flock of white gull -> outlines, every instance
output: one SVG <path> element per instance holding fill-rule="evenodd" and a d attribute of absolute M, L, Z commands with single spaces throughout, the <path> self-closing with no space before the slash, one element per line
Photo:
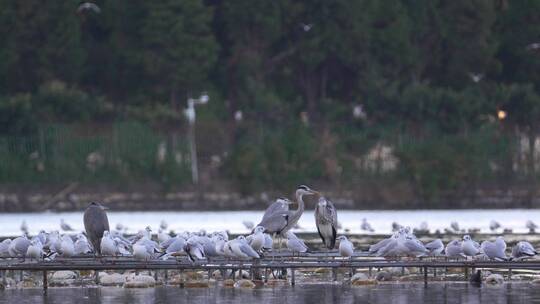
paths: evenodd
<path fill-rule="evenodd" d="M 158 233 L 153 235 L 150 226 L 131 236 L 125 235 L 123 227 L 118 224 L 114 230 L 110 230 L 105 207 L 97 203 L 91 203 L 84 213 L 85 232 L 74 235 L 69 233 L 72 229 L 65 222 L 61 221 L 61 228 L 68 233 L 62 234 L 58 231 L 47 232 L 41 231 L 30 239 L 27 233 L 17 238 L 3 240 L 0 244 L 0 257 L 9 258 L 22 258 L 34 260 L 52 260 L 58 257 L 68 258 L 78 256 L 129 256 L 142 261 L 175 259 L 179 256 L 187 256 L 192 262 L 208 260 L 217 257 L 222 257 L 241 260 L 258 259 L 274 249 L 274 240 L 277 236 L 277 250 L 282 251 L 282 238 L 286 239 L 286 248 L 292 255 L 309 252 L 308 246 L 290 230 L 296 225 L 304 210 L 303 195 L 318 195 L 318 201 L 315 211 L 316 226 L 323 245 L 327 250 L 338 249 L 339 255 L 345 258 L 351 258 L 362 251 L 355 250 L 353 243 L 345 235 L 337 236 L 337 213 L 333 204 L 318 192 L 303 185 L 296 189 L 297 210 L 289 210 L 292 201 L 285 198 L 278 199 L 267 208 L 260 223 L 254 226 L 251 234 L 230 239 L 226 230 L 208 233 L 204 230 L 197 232 L 183 232 L 173 236 L 166 232 L 167 223 L 162 221 Z M 409 227 L 396 226 L 393 235 L 370 246 L 368 251 L 363 253 L 378 257 L 412 257 L 439 256 L 455 259 L 465 258 L 469 259 L 516 260 L 533 257 L 538 253 L 530 243 L 522 240 L 512 247 L 510 255 L 507 255 L 507 246 L 503 237 L 497 237 L 495 241 L 485 240 L 480 244 L 467 235 L 460 239 L 455 239 L 444 245 L 440 238 L 425 244 L 416 237 Z M 369 225 L 364 219 L 362 225 Z"/>

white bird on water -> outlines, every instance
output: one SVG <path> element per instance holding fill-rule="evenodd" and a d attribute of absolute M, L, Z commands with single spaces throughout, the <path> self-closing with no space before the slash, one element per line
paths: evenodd
<path fill-rule="evenodd" d="M 374 232 L 374 230 L 370 224 L 368 223 L 366 218 L 363 218 L 362 221 L 361 226 L 361 230 L 370 232 Z"/>
<path fill-rule="evenodd" d="M 348 240 L 347 237 L 342 235 L 343 236 L 339 236 L 337 239 L 339 242 L 339 252 L 342 257 L 347 257 L 351 258 L 354 253 L 354 248 L 353 243 Z"/>

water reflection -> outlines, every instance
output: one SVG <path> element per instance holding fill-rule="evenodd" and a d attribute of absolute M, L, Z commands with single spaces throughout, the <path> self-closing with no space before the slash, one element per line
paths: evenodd
<path fill-rule="evenodd" d="M 422 284 L 410 283 L 412 284 L 383 284 L 375 286 L 352 287 L 328 284 L 320 284 L 300 285 L 293 287 L 269 288 L 262 288 L 251 290 L 244 290 L 225 288 L 182 289 L 171 287 L 150 288 L 146 289 L 100 288 L 51 288 L 45 296 L 41 289 L 6 290 L 0 292 L 0 303 L 115 303 L 191 303 L 198 304 L 213 303 L 220 304 L 233 303 L 237 304 L 258 303 L 346 303 L 382 303 L 386 304 L 419 303 L 528 303 L 540 301 L 540 290 L 532 287 L 529 283 L 514 283 L 496 287 L 484 286 L 480 288 L 471 287 L 466 283 L 432 283 L 425 289 Z"/>

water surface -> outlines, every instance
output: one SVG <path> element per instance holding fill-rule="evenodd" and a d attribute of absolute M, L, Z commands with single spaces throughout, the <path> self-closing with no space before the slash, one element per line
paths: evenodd
<path fill-rule="evenodd" d="M 426 303 L 488 303 L 492 304 L 505 303 L 529 303 L 540 302 L 540 289 L 534 287 L 527 283 L 518 283 L 506 284 L 499 287 L 492 287 L 484 286 L 480 288 L 470 286 L 466 283 L 430 283 L 426 289 L 423 284 L 412 283 L 408 284 L 382 284 L 374 286 L 351 287 L 338 284 L 321 284 L 299 285 L 292 287 L 245 289 L 241 290 L 230 288 L 202 288 L 183 289 L 172 287 L 164 287 L 141 289 L 127 289 L 111 287 L 89 288 L 50 288 L 45 296 L 41 289 L 28 289 L 0 291 L 0 303 L 125 303 L 186 303 L 199 304 L 214 303 L 218 304 L 279 303 L 307 303 L 381 303 L 385 304 Z"/>

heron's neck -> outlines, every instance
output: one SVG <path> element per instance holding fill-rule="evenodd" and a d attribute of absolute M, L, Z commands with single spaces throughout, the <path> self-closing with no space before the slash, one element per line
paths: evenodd
<path fill-rule="evenodd" d="M 298 207 L 296 211 L 297 215 L 299 213 L 302 213 L 304 211 L 305 205 L 303 200 L 303 196 L 302 194 L 298 194 L 296 195 L 298 206 Z"/>

